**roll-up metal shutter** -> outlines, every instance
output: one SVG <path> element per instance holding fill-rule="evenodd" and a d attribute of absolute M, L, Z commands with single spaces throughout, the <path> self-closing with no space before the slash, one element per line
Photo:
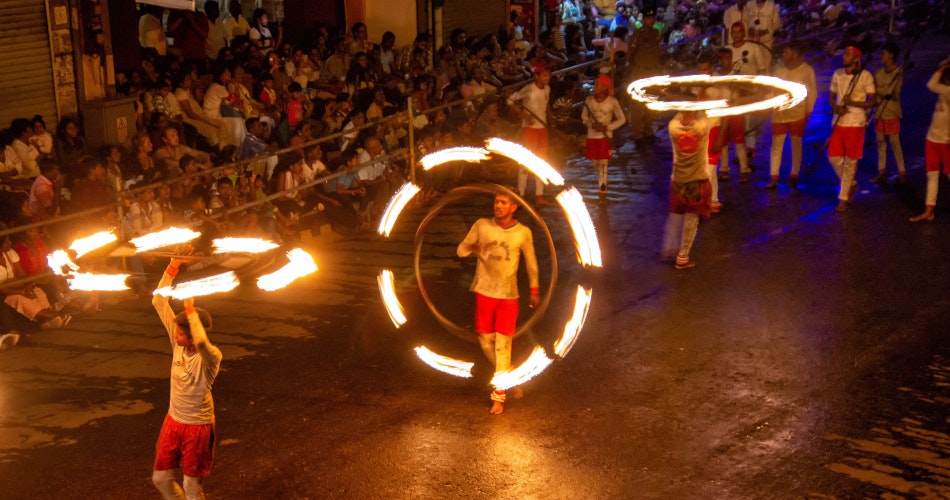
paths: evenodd
<path fill-rule="evenodd" d="M 12 119 L 20 117 L 31 118 L 37 114 L 42 115 L 51 129 L 58 120 L 47 20 L 47 8 L 44 0 L 1 0 L 0 5 L 0 15 L 4 23 L 3 41 L 0 45 L 0 128 L 6 128 Z"/>
<path fill-rule="evenodd" d="M 451 31 L 457 28 L 465 29 L 467 35 L 481 37 L 485 35 L 498 32 L 499 27 L 507 27 L 507 0 L 445 0 L 443 11 L 443 22 L 442 26 L 443 42 L 448 42 Z"/>

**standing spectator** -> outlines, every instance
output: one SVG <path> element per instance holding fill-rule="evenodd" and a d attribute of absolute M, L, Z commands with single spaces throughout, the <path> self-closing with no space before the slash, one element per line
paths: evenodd
<path fill-rule="evenodd" d="M 228 4 L 228 10 L 229 16 L 223 21 L 223 25 L 229 46 L 233 43 L 236 37 L 244 37 L 249 36 L 251 28 L 248 22 L 242 15 L 242 10 L 240 0 L 231 0 Z"/>
<path fill-rule="evenodd" d="M 167 53 L 167 48 L 168 44 L 164 27 L 161 19 L 164 13 L 164 8 L 146 4 L 142 4 L 142 8 L 143 14 L 139 21 L 139 43 L 141 47 L 148 49 L 154 49 L 158 55 L 164 57 Z"/>
<path fill-rule="evenodd" d="M 209 27 L 206 45 L 206 58 L 209 60 L 214 60 L 223 48 L 227 47 L 230 38 L 225 27 L 224 22 L 220 17 L 220 8 L 218 2 L 214 0 L 209 0 L 205 3 L 204 10 L 209 22 Z"/>
<path fill-rule="evenodd" d="M 80 159 L 90 153 L 87 150 L 85 138 L 81 135 L 78 121 L 70 117 L 64 117 L 60 121 L 56 129 L 56 133 L 54 144 L 57 159 L 62 171 L 69 179 L 77 173 L 75 169 Z"/>
<path fill-rule="evenodd" d="M 656 11 L 653 7 L 643 9 L 643 24 L 633 35 L 629 43 L 627 57 L 630 70 L 630 81 L 660 75 L 662 71 L 660 57 L 662 34 L 655 29 Z M 654 143 L 658 141 L 653 129 L 654 118 L 644 104 L 634 100 L 630 106 L 630 122 L 632 129 L 632 138 L 640 150 L 649 143 Z"/>
<path fill-rule="evenodd" d="M 346 39 L 342 37 L 337 37 L 334 42 L 335 52 L 326 60 L 325 69 L 329 77 L 330 83 L 335 84 L 345 81 L 347 73 L 351 65 L 351 56 L 348 50 Z"/>
<path fill-rule="evenodd" d="M 207 40 L 209 35 L 210 23 L 208 18 L 203 12 L 195 11 L 181 11 L 179 16 L 169 23 L 169 32 L 174 34 L 175 46 L 179 48 L 182 57 L 186 63 L 197 65 L 202 68 L 206 65 L 208 48 Z"/>
<path fill-rule="evenodd" d="M 874 74 L 876 90 L 880 98 L 878 105 L 874 111 L 875 127 L 878 157 L 878 174 L 871 182 L 886 183 L 886 144 L 889 140 L 898 168 L 898 182 L 904 183 L 906 179 L 906 171 L 900 139 L 900 121 L 902 117 L 902 112 L 900 96 L 904 77 L 903 68 L 895 64 L 901 48 L 896 43 L 888 42 L 881 49 L 881 61 L 885 65 Z"/>

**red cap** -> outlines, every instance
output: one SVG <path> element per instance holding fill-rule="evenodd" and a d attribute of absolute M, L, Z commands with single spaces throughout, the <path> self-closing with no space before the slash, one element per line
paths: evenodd
<path fill-rule="evenodd" d="M 862 57 L 862 53 L 859 49 L 852 45 L 845 48 L 845 52 L 851 51 L 852 53 L 858 57 Z"/>
<path fill-rule="evenodd" d="M 533 73 L 535 74 L 539 74 L 545 72 L 550 72 L 550 67 L 543 61 L 536 64 L 533 69 Z"/>

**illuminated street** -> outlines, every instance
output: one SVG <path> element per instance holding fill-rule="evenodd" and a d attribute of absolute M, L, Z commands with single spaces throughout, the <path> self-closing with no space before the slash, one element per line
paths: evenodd
<path fill-rule="evenodd" d="M 218 443 L 213 472 L 203 485 L 210 499 L 378 498 L 950 498 L 950 344 L 946 341 L 950 280 L 946 262 L 950 246 L 950 185 L 943 182 L 935 222 L 912 224 L 907 219 L 923 208 L 923 140 L 936 99 L 923 85 L 940 59 L 934 49 L 920 48 L 904 89 L 903 143 L 908 159 L 908 184 L 880 186 L 867 181 L 877 170 L 872 134 L 859 169 L 860 190 L 847 213 L 835 213 L 837 178 L 824 160 L 795 193 L 784 186 L 767 192 L 768 129 L 761 135 L 752 183 L 739 183 L 735 166 L 731 182 L 721 184 L 724 210 L 701 224 L 692 255 L 698 267 L 679 272 L 657 255 L 666 215 L 671 155 L 667 138 L 647 154 L 626 143 L 611 163 L 609 195 L 598 201 L 595 174 L 586 160 L 571 160 L 561 172 L 585 196 L 599 234 L 606 268 L 584 271 L 578 264 L 564 217 L 556 205 L 541 211 L 553 234 L 560 270 L 548 313 L 532 331 L 515 339 L 515 361 L 522 360 L 536 343 L 550 345 L 570 312 L 578 283 L 594 289 L 588 322 L 572 352 L 524 387 L 525 399 L 508 401 L 504 415 L 488 415 L 489 371 L 477 346 L 450 335 L 431 317 L 414 285 L 412 236 L 424 210 L 407 210 L 389 241 L 370 234 L 310 245 L 321 269 L 311 277 L 272 294 L 248 287 L 196 302 L 215 314 L 211 339 L 225 354 L 214 388 Z M 150 480 L 155 441 L 168 404 L 169 349 L 165 333 L 147 299 L 108 302 L 97 315 L 78 317 L 64 330 L 34 333 L 0 356 L 0 498 L 157 498 Z M 475 263 L 455 258 L 455 247 L 476 217 L 491 215 L 487 197 L 441 212 L 426 232 L 420 271 L 434 304 L 452 320 L 468 328 L 473 300 L 468 289 Z M 459 379 L 430 369 L 411 350 L 422 343 L 449 355 L 477 361 L 474 379 Z M 410 323 L 396 330 L 380 302 L 376 274 L 392 268 Z M 805 140 L 805 163 L 814 162 L 830 124 L 825 93 L 821 94 Z M 543 290 L 549 282 L 550 254 L 538 238 Z M 827 90 L 830 66 L 818 67 L 820 89 Z M 945 35 L 933 45 L 950 46 Z"/>

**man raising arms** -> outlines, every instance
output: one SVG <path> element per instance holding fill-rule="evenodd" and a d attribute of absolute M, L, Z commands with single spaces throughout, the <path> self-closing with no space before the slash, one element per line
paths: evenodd
<path fill-rule="evenodd" d="M 493 208 L 494 218 L 480 218 L 473 225 L 468 234 L 457 248 L 457 254 L 463 258 L 474 254 L 477 259 L 475 276 L 470 290 L 476 293 L 475 330 L 478 335 L 480 345 L 487 358 L 495 365 L 495 374 L 510 370 L 512 342 L 519 310 L 517 276 L 521 254 L 525 260 L 530 287 L 529 307 L 534 308 L 540 303 L 538 271 L 531 230 L 520 223 L 514 216 L 518 206 L 507 194 L 499 193 L 495 195 Z M 506 396 L 505 390 L 494 390 L 491 395 L 492 405 L 489 413 L 498 414 L 503 413 Z M 513 390 L 517 399 L 518 390 Z"/>
<path fill-rule="evenodd" d="M 214 408 L 211 390 L 222 359 L 222 352 L 210 342 L 206 330 L 211 328 L 211 315 L 207 310 L 194 307 L 194 298 L 184 299 L 184 311 L 176 315 L 169 304 L 169 298 L 155 294 L 152 301 L 154 307 L 167 331 L 173 352 L 170 381 L 170 403 L 157 443 L 152 482 L 165 499 L 204 499 L 201 480 L 211 473 L 215 441 L 215 425 Z M 171 285 L 183 261 L 179 259 L 172 259 L 158 285 L 159 288 Z M 177 467 L 183 471 L 183 488 L 176 482 L 174 471 Z"/>

